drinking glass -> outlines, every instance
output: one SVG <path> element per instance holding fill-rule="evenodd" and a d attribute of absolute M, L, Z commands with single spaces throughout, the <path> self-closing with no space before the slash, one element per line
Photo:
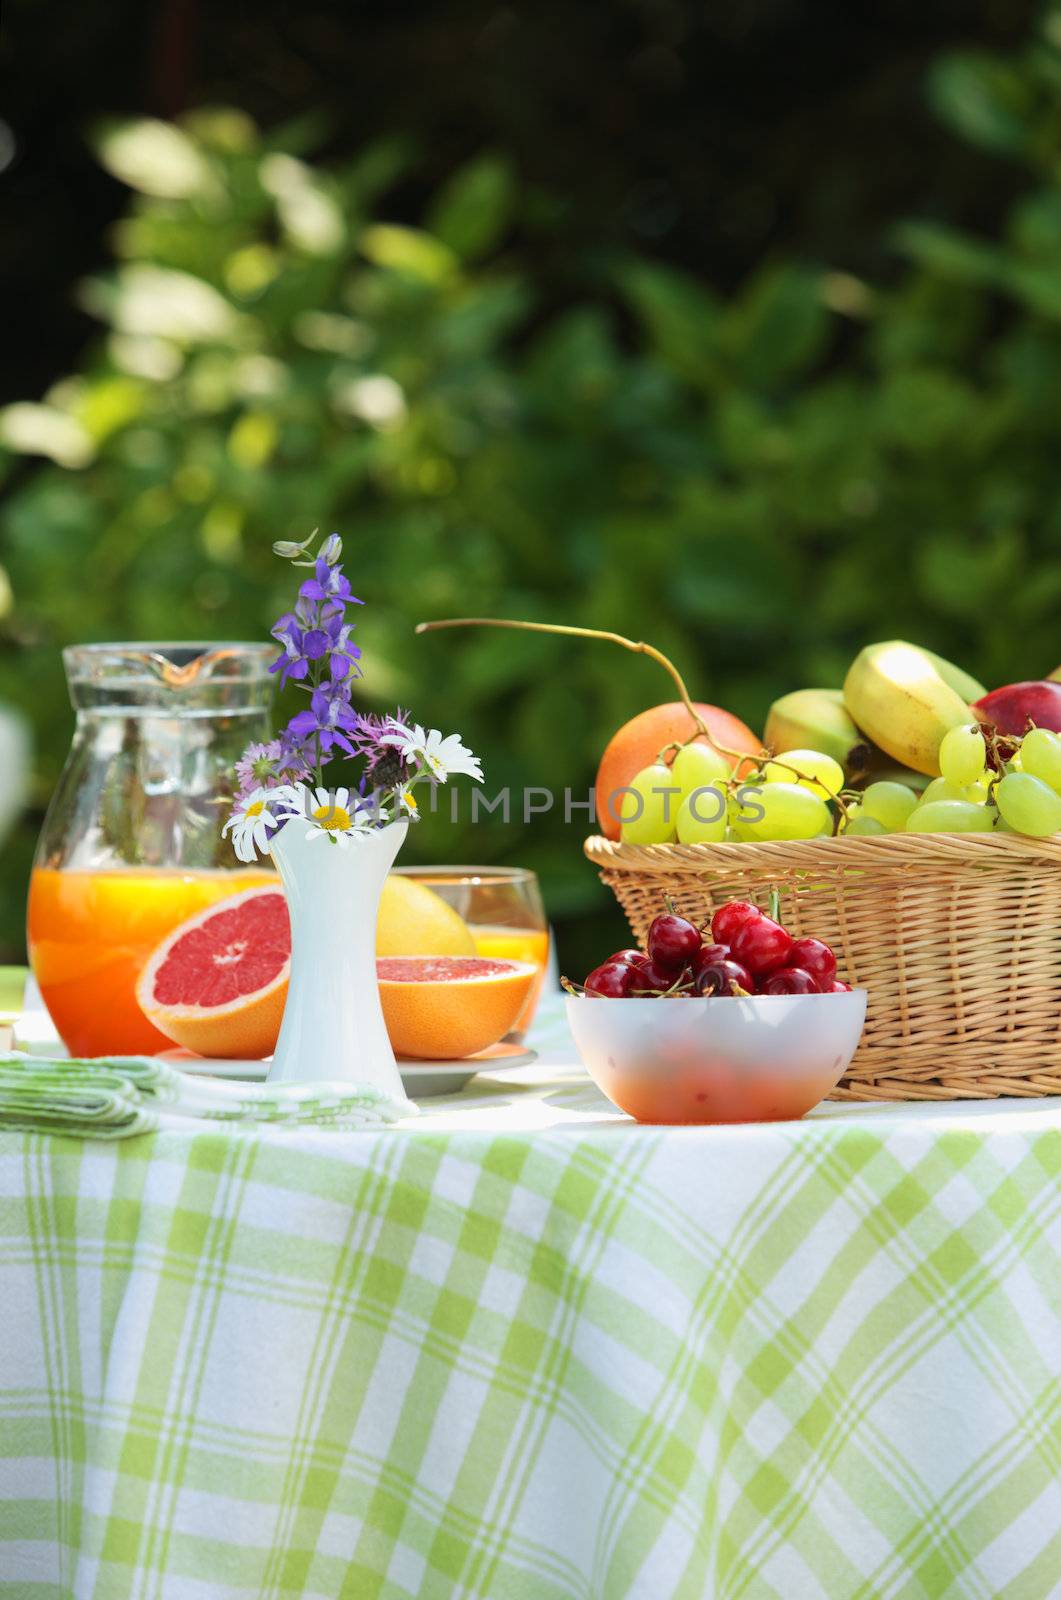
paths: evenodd
<path fill-rule="evenodd" d="M 549 957 L 550 937 L 536 874 L 528 869 L 487 866 L 453 866 L 433 865 L 397 868 L 397 872 L 420 882 L 443 898 L 466 921 L 474 940 L 477 954 L 485 957 L 530 962 L 538 969 L 526 1003 L 507 1038 L 520 1043 L 532 1021 L 538 1003 Z"/>
<path fill-rule="evenodd" d="M 136 983 L 155 947 L 183 920 L 232 892 L 277 881 L 274 873 L 241 868 L 221 828 L 233 791 L 234 765 L 249 740 L 268 739 L 274 647 L 240 643 L 130 643 L 75 646 L 64 651 L 64 664 L 76 720 L 72 746 L 44 821 L 30 883 L 28 926 L 29 961 L 59 1034 L 73 1055 L 154 1053 L 173 1046 L 144 1015 L 136 999 Z"/>

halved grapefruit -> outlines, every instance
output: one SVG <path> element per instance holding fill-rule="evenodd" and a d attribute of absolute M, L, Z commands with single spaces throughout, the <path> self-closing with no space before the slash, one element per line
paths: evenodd
<path fill-rule="evenodd" d="M 136 996 L 143 1012 L 159 1031 L 180 1045 L 205 1056 L 255 1059 L 271 1054 L 275 1048 L 287 994 L 291 944 L 289 918 L 283 893 L 277 888 L 257 888 L 234 895 L 182 922 L 156 949 L 139 978 Z"/>
<path fill-rule="evenodd" d="M 409 956 L 376 959 L 383 1012 L 392 1046 L 398 1055 L 424 1059 L 456 1059 L 474 1054 L 501 1039 L 515 1025 L 539 970 L 533 963 L 469 956 L 425 957 Z"/>

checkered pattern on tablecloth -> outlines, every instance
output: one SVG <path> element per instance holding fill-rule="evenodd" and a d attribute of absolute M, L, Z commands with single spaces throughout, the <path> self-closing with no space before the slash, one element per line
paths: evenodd
<path fill-rule="evenodd" d="M 73 1600 L 437 1600 L 912 1600 L 1045 1600 L 1061 1589 L 1061 1110 L 1033 1115 L 835 1114 L 801 1124 L 729 1130 L 649 1130 L 587 1116 L 528 1134 L 475 1126 L 364 1132 L 165 1132 L 113 1147 L 21 1134 L 0 1141 L 0 1596 Z"/>

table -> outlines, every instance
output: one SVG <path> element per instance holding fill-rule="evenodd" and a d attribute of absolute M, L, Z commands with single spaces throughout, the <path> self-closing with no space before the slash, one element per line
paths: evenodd
<path fill-rule="evenodd" d="M 1042 1600 L 1061 1591 L 1061 1102 L 824 1108 L 800 1124 L 708 1129 L 639 1128 L 614 1114 L 560 1050 L 533 1068 L 474 1083 L 398 1129 L 348 1134 L 318 1130 L 167 1131 L 114 1146 L 18 1134 L 0 1140 L 0 1597 L 76 1600 L 451 1600 L 912 1600 Z"/>

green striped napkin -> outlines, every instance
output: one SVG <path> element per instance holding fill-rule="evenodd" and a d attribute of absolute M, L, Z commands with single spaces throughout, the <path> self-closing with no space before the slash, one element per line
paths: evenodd
<path fill-rule="evenodd" d="M 52 1059 L 13 1053 L 0 1056 L 0 1127 L 48 1131 L 84 1137 L 116 1139 L 156 1130 L 167 1116 L 222 1121 L 262 1122 L 354 1128 L 382 1126 L 417 1111 L 411 1101 L 392 1097 L 369 1085 L 337 1081 L 255 1085 L 188 1075 L 156 1057 L 128 1057 Z"/>

